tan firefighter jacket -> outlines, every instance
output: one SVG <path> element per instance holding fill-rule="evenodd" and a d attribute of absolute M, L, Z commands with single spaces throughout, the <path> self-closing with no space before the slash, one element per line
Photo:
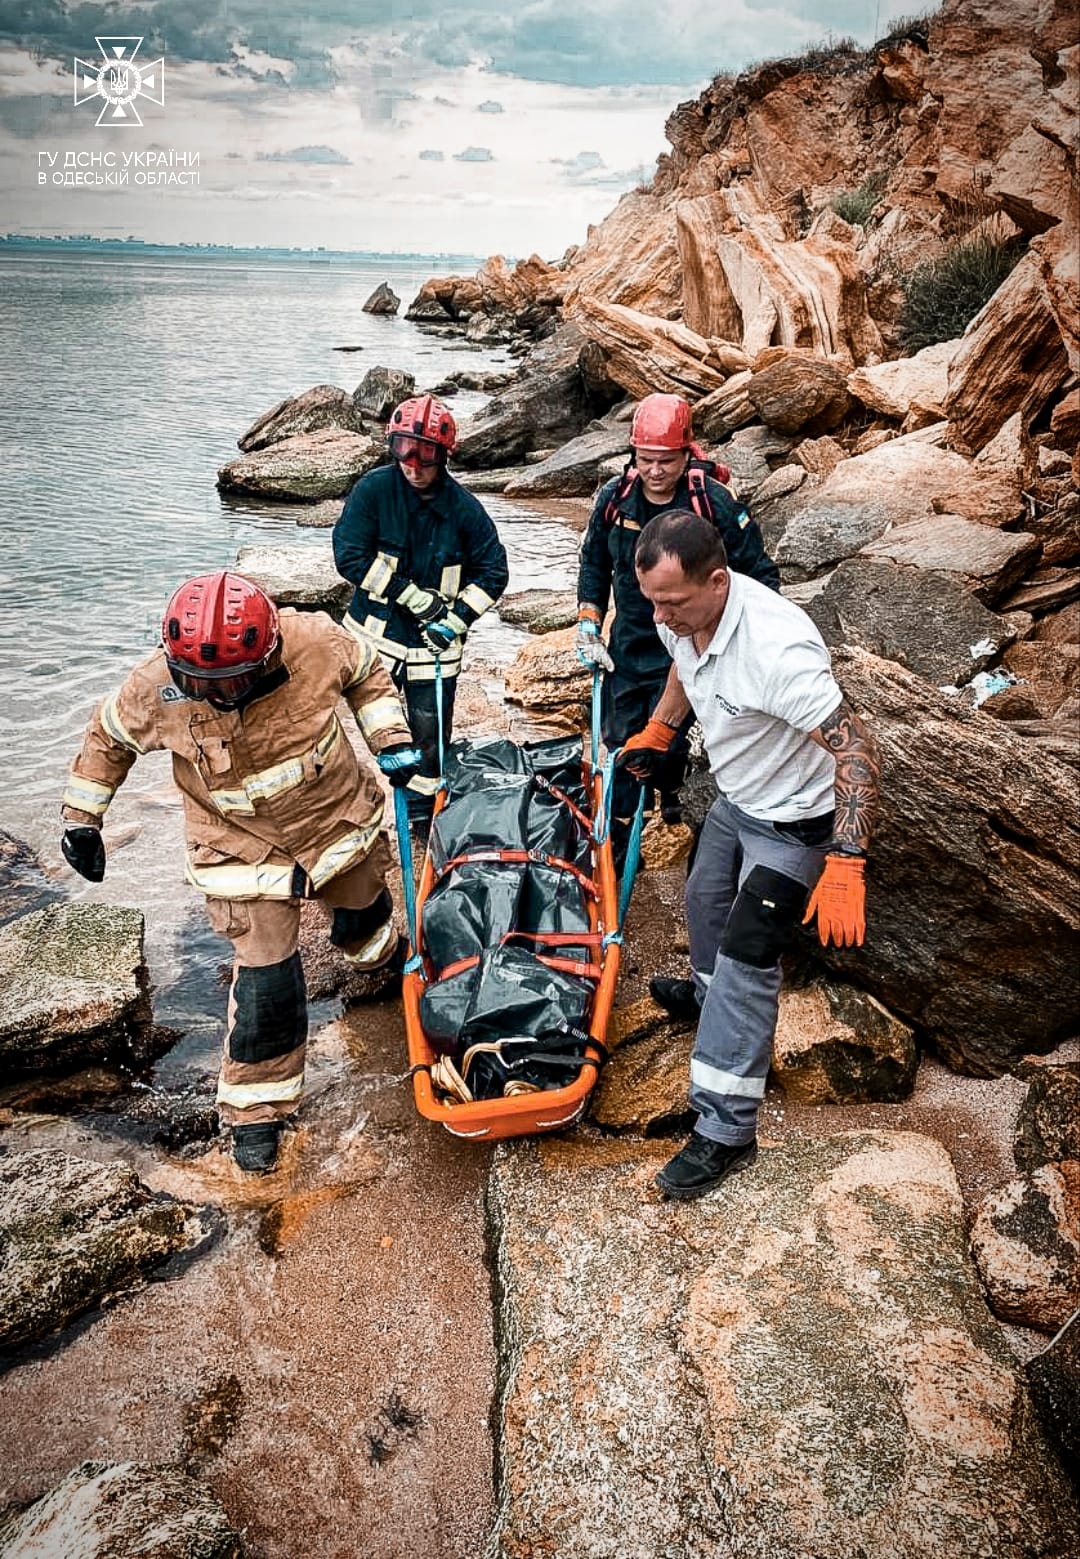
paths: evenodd
<path fill-rule="evenodd" d="M 215 710 L 208 702 L 187 700 L 172 683 L 162 648 L 133 670 L 116 693 L 104 699 L 91 720 L 63 796 L 62 815 L 72 825 L 98 824 L 138 755 L 158 749 L 172 751 L 174 779 L 183 796 L 187 849 L 186 879 L 209 895 L 226 898 L 289 897 L 305 888 L 294 867 L 301 866 L 315 891 L 363 858 L 375 844 L 383 818 L 383 797 L 372 771 L 360 764 L 336 712 L 344 696 L 372 753 L 412 739 L 399 699 L 377 653 L 324 615 L 284 609 L 281 613 L 282 682 L 238 711 Z"/>

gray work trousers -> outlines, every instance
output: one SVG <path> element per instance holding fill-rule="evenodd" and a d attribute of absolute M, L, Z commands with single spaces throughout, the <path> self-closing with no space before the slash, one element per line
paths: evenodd
<path fill-rule="evenodd" d="M 826 842 L 832 834 L 832 814 L 795 825 L 778 825 L 754 818 L 721 796 L 706 816 L 685 890 L 692 979 L 702 1008 L 691 1064 L 691 1103 L 700 1114 L 694 1130 L 712 1140 L 735 1146 L 752 1141 L 769 1068 L 781 986 L 780 956 L 791 941 L 824 863 Z M 795 827 L 803 838 L 783 831 Z"/>

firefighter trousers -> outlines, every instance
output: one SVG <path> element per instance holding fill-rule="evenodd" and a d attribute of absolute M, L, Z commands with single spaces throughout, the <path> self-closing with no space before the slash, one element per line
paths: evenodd
<path fill-rule="evenodd" d="M 233 944 L 233 969 L 217 1098 L 220 1121 L 232 1125 L 274 1121 L 290 1116 L 298 1108 L 303 1088 L 308 1021 L 306 992 L 299 950 L 301 898 L 241 900 L 207 897 L 205 906 L 213 929 Z M 361 862 L 330 880 L 315 897 L 331 917 L 331 939 L 358 968 L 377 968 L 393 955 L 397 941 L 386 877 L 391 858 L 387 837 L 380 833 L 372 850 Z"/>

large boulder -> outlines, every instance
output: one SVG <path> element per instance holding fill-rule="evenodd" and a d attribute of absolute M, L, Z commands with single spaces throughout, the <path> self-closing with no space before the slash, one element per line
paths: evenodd
<path fill-rule="evenodd" d="M 0 1348 L 29 1343 L 58 1330 L 111 1295 L 128 1288 L 172 1254 L 199 1242 L 206 1234 L 194 1206 L 152 1193 L 126 1163 L 98 1164 L 49 1148 L 9 1152 L 0 1158 L 0 1241 L 5 1256 L 0 1271 Z"/>
<path fill-rule="evenodd" d="M 958 687 L 996 662 L 1017 637 L 1030 630 L 1031 620 L 1025 613 L 997 614 L 982 605 L 963 574 L 909 566 L 886 557 L 874 557 L 864 553 L 841 563 L 831 574 L 823 590 L 805 605 L 829 647 L 853 645 L 913 670 L 938 687 Z"/>
<path fill-rule="evenodd" d="M 1076 760 L 1027 739 L 892 663 L 853 650 L 834 652 L 834 664 L 846 693 L 875 736 L 882 758 L 882 803 L 868 863 L 867 939 L 863 949 L 822 954 L 833 966 L 858 973 L 859 983 L 927 1036 L 953 1069 L 977 1076 L 999 1076 L 1027 1052 L 1046 1052 L 1074 1031 L 1080 991 L 1074 936 L 1080 919 L 1080 827 L 1075 816 Z"/>
<path fill-rule="evenodd" d="M 414 375 L 403 370 L 376 365 L 365 374 L 363 379 L 355 389 L 352 397 L 357 414 L 377 423 L 385 423 L 393 409 L 404 400 L 413 395 L 416 387 Z"/>
<path fill-rule="evenodd" d="M 1056 1333 L 1080 1304 L 1080 1160 L 1067 1160 L 1042 1166 L 1016 1178 L 984 1199 L 977 1211 L 971 1234 L 972 1248 L 993 1310 L 1001 1319 Z"/>
<path fill-rule="evenodd" d="M 803 431 L 812 436 L 835 428 L 844 418 L 851 404 L 844 371 L 835 364 L 808 354 L 786 352 L 759 368 L 756 364 L 745 391 L 762 421 L 769 427 L 783 433 L 792 434 Z"/>
<path fill-rule="evenodd" d="M 237 551 L 236 570 L 257 584 L 279 605 L 305 610 L 323 610 L 340 622 L 353 595 L 353 585 L 341 577 L 336 568 L 331 543 L 321 544 L 288 544 L 276 545 L 257 543 L 244 545 Z"/>
<path fill-rule="evenodd" d="M 582 378 L 579 360 L 586 339 L 574 325 L 564 325 L 548 338 L 535 345 L 523 362 L 519 377 L 460 428 L 454 462 L 466 468 L 512 465 L 521 461 L 529 451 L 539 448 L 549 449 L 577 435 L 595 412 Z"/>
<path fill-rule="evenodd" d="M 363 432 L 363 423 L 352 397 L 340 387 L 329 385 L 320 385 L 280 402 L 258 419 L 237 441 L 240 450 L 247 453 L 263 449 L 284 439 L 329 428 L 357 433 Z"/>
<path fill-rule="evenodd" d="M 100 1061 L 139 1068 L 152 1060 L 162 1046 L 152 1027 L 142 912 L 135 909 L 88 903 L 61 903 L 31 912 L 0 928 L 0 1064 L 8 1080 L 43 1070 L 63 1070 Z"/>
<path fill-rule="evenodd" d="M 884 416 L 902 421 L 913 407 L 938 409 L 934 421 L 943 418 L 942 406 L 947 390 L 948 367 L 960 343 L 954 340 L 928 346 L 912 356 L 861 367 L 850 374 L 847 380 L 848 391 L 870 409 Z"/>
<path fill-rule="evenodd" d="M 496 613 L 504 622 L 527 629 L 530 634 L 542 634 L 575 626 L 578 616 L 576 591 L 535 588 L 528 590 L 504 594 L 497 604 Z"/>
<path fill-rule="evenodd" d="M 1023 1170 L 1032 1170 L 1044 1164 L 1069 1159 L 1080 1161 L 1080 1066 L 1042 1066 L 1035 1072 L 1022 1104 L 1014 1129 L 1013 1151 L 1017 1166 Z"/>
<path fill-rule="evenodd" d="M 955 514 L 937 513 L 894 528 L 862 548 L 858 557 L 888 560 L 903 567 L 954 575 L 965 582 L 973 595 L 986 604 L 997 602 L 1023 577 L 1038 559 L 1041 544 L 1030 533 L 995 530 Z"/>
<path fill-rule="evenodd" d="M 628 1005 L 614 1009 L 606 1038 L 612 1054 L 599 1079 L 590 1101 L 589 1118 L 606 1131 L 625 1131 L 651 1137 L 674 1128 L 679 1122 L 692 1119 L 689 1098 L 689 1062 L 697 1025 L 674 1020 L 647 997 Z"/>
<path fill-rule="evenodd" d="M 372 292 L 362 306 L 362 311 L 373 315 L 388 316 L 396 315 L 400 305 L 400 299 L 387 282 L 383 282 Z"/>
<path fill-rule="evenodd" d="M 192 1476 L 178 1467 L 132 1462 L 115 1464 L 87 1461 L 75 1469 L 54 1488 L 25 1510 L 0 1522 L 0 1552 L 4 1559 L 243 1559 L 243 1544 L 217 1499 Z"/>
<path fill-rule="evenodd" d="M 613 456 L 627 451 L 629 430 L 625 424 L 611 426 L 601 424 L 563 445 L 543 461 L 527 468 L 522 475 L 511 480 L 503 490 L 509 498 L 540 497 L 591 496 L 596 489 L 599 469 L 604 462 Z"/>
<path fill-rule="evenodd" d="M 495 1228 L 504 1381 L 500 1404 L 499 1506 L 492 1546 L 508 1559 L 655 1559 L 660 1556 L 737 1554 L 744 1559 L 847 1559 L 858 1553 L 881 1559 L 1022 1559 L 1033 1552 L 1065 1556 L 1080 1543 L 1078 1507 L 1036 1424 L 1020 1365 L 985 1305 L 965 1245 L 962 1204 L 952 1166 L 942 1146 L 920 1135 L 880 1133 L 786 1142 L 714 1195 L 685 1207 L 659 1203 L 650 1181 L 670 1148 L 587 1138 L 521 1143 L 495 1153 L 489 1197 Z"/>
<path fill-rule="evenodd" d="M 385 461 L 386 454 L 383 442 L 358 433 L 345 432 L 337 428 L 325 428 L 313 433 L 290 436 L 227 464 L 218 471 L 217 486 L 222 493 L 277 500 L 308 502 L 347 495 L 358 478 Z"/>
<path fill-rule="evenodd" d="M 562 730 L 579 731 L 587 723 L 585 712 L 590 694 L 590 673 L 577 657 L 575 646 L 576 628 L 570 627 L 545 634 L 524 644 L 506 673 L 505 688 L 507 698 Z"/>
<path fill-rule="evenodd" d="M 680 322 L 588 296 L 578 298 L 570 311 L 571 317 L 603 352 L 608 376 L 637 400 L 655 391 L 685 395 L 692 400 L 719 388 L 728 376 L 719 359 L 714 359 L 712 343 Z"/>
<path fill-rule="evenodd" d="M 773 1050 L 773 1073 L 787 1097 L 806 1103 L 896 1102 L 909 1096 L 914 1088 L 918 1056 L 913 1031 L 871 996 L 853 987 L 829 981 L 818 981 L 806 987 L 783 991 Z"/>

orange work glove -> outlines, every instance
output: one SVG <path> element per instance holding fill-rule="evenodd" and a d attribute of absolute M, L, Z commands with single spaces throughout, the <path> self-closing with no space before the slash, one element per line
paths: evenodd
<path fill-rule="evenodd" d="M 862 945 L 865 934 L 865 906 L 864 861 L 863 857 L 841 854 L 827 854 L 823 871 L 813 891 L 803 923 L 808 924 L 816 914 L 818 935 L 823 946 L 828 946 L 831 940 L 838 947 Z"/>
<path fill-rule="evenodd" d="M 630 737 L 621 749 L 617 762 L 619 766 L 625 767 L 638 779 L 644 781 L 649 780 L 671 746 L 677 734 L 676 728 L 656 719 L 650 718 L 643 730 Z"/>

